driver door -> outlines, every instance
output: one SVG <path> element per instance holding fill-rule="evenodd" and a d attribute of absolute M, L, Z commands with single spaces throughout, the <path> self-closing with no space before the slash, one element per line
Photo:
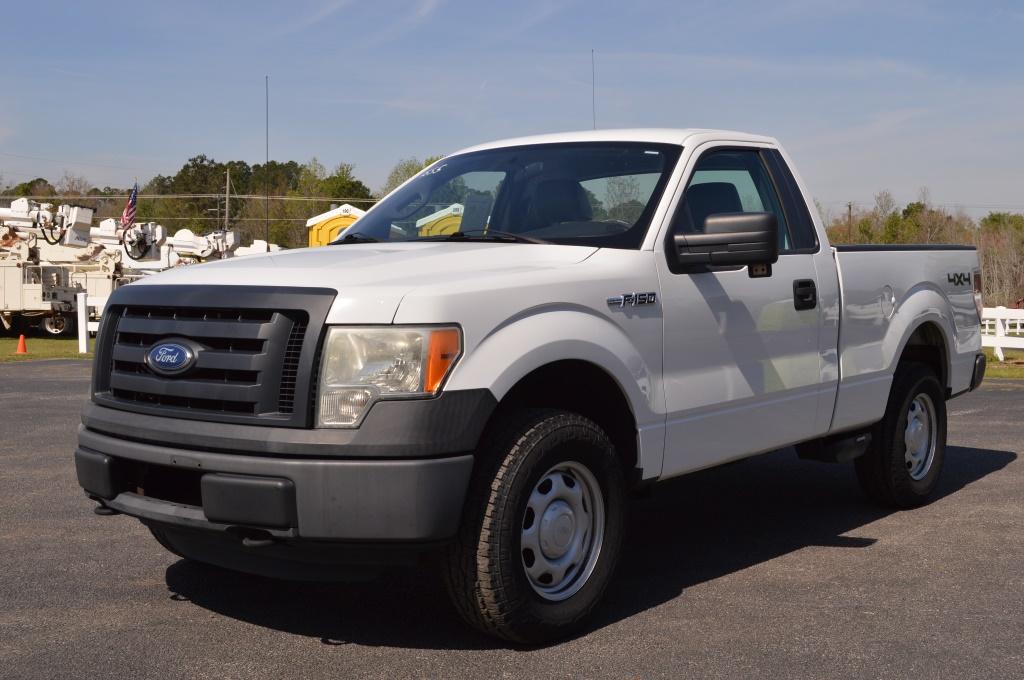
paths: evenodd
<path fill-rule="evenodd" d="M 820 309 L 795 300 L 795 281 L 805 290 L 815 285 L 816 275 L 812 253 L 790 233 L 803 216 L 793 215 L 792 201 L 780 199 L 778 173 L 766 148 L 709 147 L 700 154 L 672 222 L 669 240 L 676 231 L 702 232 L 705 217 L 716 213 L 773 212 L 778 220 L 780 255 L 769 277 L 751 278 L 747 267 L 709 267 L 699 272 L 673 273 L 663 250 L 658 260 L 664 318 L 664 366 L 667 413 L 666 442 L 663 477 L 669 477 L 793 443 L 813 436 L 820 388 L 819 341 Z"/>

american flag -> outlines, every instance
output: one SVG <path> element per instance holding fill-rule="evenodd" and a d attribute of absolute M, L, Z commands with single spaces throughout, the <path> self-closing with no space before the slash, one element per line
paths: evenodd
<path fill-rule="evenodd" d="M 136 206 L 138 191 L 138 186 L 136 182 L 128 200 L 128 202 L 124 209 L 120 222 L 121 226 L 126 228 L 130 227 L 134 224 L 136 215 Z"/>

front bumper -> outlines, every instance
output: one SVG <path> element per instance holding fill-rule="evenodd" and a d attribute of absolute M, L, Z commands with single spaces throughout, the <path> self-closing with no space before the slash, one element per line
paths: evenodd
<path fill-rule="evenodd" d="M 479 436 L 496 402 L 489 391 L 454 392 L 433 400 L 377 403 L 359 430 L 317 430 L 211 423 L 132 413 L 88 403 L 84 411 L 74 458 L 81 487 L 104 505 L 153 525 L 216 536 L 265 536 L 271 540 L 294 543 L 306 541 L 398 543 L 427 543 L 448 540 L 457 530 Z"/>
<path fill-rule="evenodd" d="M 106 506 L 150 522 L 215 532 L 253 528 L 274 538 L 346 541 L 436 541 L 451 537 L 457 529 L 473 463 L 472 455 L 412 460 L 319 460 L 274 458 L 169 447 L 126 440 L 81 428 L 74 457 L 80 485 Z"/>

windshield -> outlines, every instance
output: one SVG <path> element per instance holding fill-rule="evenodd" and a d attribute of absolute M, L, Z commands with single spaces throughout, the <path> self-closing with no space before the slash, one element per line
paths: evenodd
<path fill-rule="evenodd" d="M 400 241 L 439 239 L 516 238 L 564 244 L 622 248 L 639 248 L 668 178 L 682 149 L 673 145 L 601 142 L 508 147 L 457 155 L 438 161 L 388 197 L 344 232 L 336 242 L 365 240 Z"/>

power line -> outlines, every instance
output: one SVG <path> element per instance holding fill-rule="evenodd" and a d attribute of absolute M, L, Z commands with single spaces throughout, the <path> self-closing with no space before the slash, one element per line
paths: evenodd
<path fill-rule="evenodd" d="M 222 221 L 224 217 L 208 216 L 184 217 L 165 217 L 147 216 L 137 218 L 137 223 L 152 222 L 175 221 L 184 221 L 207 220 Z M 232 224 L 236 224 L 240 222 L 264 222 L 264 217 L 237 217 L 232 219 Z M 274 217 L 270 221 L 299 221 L 305 223 L 308 218 Z"/>

